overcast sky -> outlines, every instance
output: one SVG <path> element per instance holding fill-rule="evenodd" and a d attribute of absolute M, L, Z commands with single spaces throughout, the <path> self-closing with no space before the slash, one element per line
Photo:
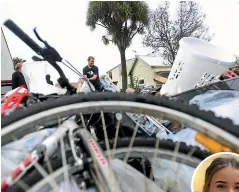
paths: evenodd
<path fill-rule="evenodd" d="M 61 55 L 72 63 L 81 71 L 83 67 L 87 64 L 87 57 L 92 54 L 96 59 L 96 64 L 99 68 L 101 74 L 105 72 L 120 63 L 120 57 L 119 52 L 116 46 L 112 45 L 105 46 L 101 40 L 102 36 L 105 32 L 103 28 L 98 27 L 95 31 L 91 32 L 89 28 L 85 26 L 86 13 L 88 2 L 81 0 L 1 0 L 1 22 L 9 18 L 16 22 L 27 34 L 37 41 L 33 33 L 32 29 L 37 26 L 40 35 L 59 51 Z M 239 54 L 239 0 L 222 0 L 224 1 L 211 0 L 201 1 L 202 10 L 207 14 L 206 24 L 210 27 L 211 32 L 215 33 L 212 43 L 234 54 Z M 35 53 L 10 32 L 8 29 L 4 28 L 5 35 L 10 48 L 12 56 L 24 57 L 29 61 Z M 147 54 L 153 50 L 143 47 L 142 42 L 142 37 L 138 35 L 134 39 L 131 47 L 127 49 L 126 54 L 127 59 L 134 57 L 134 50 L 141 54 Z M 41 74 L 41 79 L 45 68 L 34 65 L 33 70 L 37 74 Z M 155 8 L 161 1 L 148 1 L 150 8 Z M 67 73 L 72 81 L 78 77 L 67 71 Z M 53 80 L 57 76 L 53 74 Z M 50 68 L 46 69 L 52 73 Z"/>

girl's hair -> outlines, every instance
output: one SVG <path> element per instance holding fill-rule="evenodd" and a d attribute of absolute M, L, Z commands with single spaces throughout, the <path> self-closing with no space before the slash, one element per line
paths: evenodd
<path fill-rule="evenodd" d="M 203 192 L 208 192 L 210 187 L 211 180 L 215 173 L 222 169 L 227 167 L 231 167 L 237 169 L 239 169 L 239 161 L 237 159 L 233 158 L 227 158 L 219 157 L 212 161 L 212 162 L 208 168 L 206 169 L 204 185 Z"/>

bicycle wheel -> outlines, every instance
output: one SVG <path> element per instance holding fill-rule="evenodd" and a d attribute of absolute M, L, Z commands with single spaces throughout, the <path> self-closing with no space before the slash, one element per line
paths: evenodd
<path fill-rule="evenodd" d="M 106 133 L 106 124 L 105 126 L 103 111 L 107 113 L 113 112 L 122 113 L 127 112 L 145 114 L 162 119 L 169 119 L 176 120 L 185 126 L 190 127 L 214 139 L 230 148 L 233 152 L 238 152 L 238 136 L 239 138 L 238 126 L 234 125 L 230 120 L 216 117 L 212 112 L 199 111 L 197 107 L 184 105 L 180 103 L 170 101 L 164 98 L 161 98 L 150 96 L 145 97 L 138 95 L 115 94 L 111 93 L 96 93 L 94 94 L 60 98 L 55 101 L 47 102 L 16 112 L 9 116 L 2 118 L 2 145 L 11 142 L 11 135 L 20 138 L 28 133 L 36 131 L 38 126 L 50 121 L 64 117 L 72 116 L 76 114 L 80 114 L 82 115 L 96 113 L 101 113 L 102 119 L 102 126 L 105 133 Z M 193 159 L 192 154 L 189 156 L 182 150 L 188 147 L 180 147 L 181 144 L 176 144 L 171 141 L 167 141 L 167 144 L 161 145 L 169 151 L 170 157 L 176 157 L 172 159 L 178 163 L 177 156 L 185 155 Z M 137 148 L 132 146 L 135 139 L 136 132 L 138 128 L 136 127 L 129 144 L 129 150 L 125 154 L 124 161 L 131 157 L 130 152 Z M 194 168 L 206 155 L 203 156 L 197 156 L 193 158 L 198 159 L 196 164 L 189 165 Z M 107 155 L 110 151 L 110 145 L 107 138 L 107 133 L 105 135 L 107 150 Z M 143 146 L 147 144 L 146 139 L 141 139 L 140 142 Z M 114 143 L 113 152 L 120 148 Z M 116 130 L 118 130 L 119 125 L 116 121 Z M 117 139 L 117 133 L 114 140 L 115 142 Z M 197 153 L 205 154 L 202 151 Z M 187 148 L 192 150 L 192 146 Z M 120 138 L 119 143 L 123 142 Z M 153 140 L 158 144 L 163 141 L 157 142 Z M 153 153 L 151 149 L 151 154 L 155 154 L 155 152 Z M 143 155 L 146 151 L 141 152 Z M 166 159 L 164 155 L 162 158 Z M 185 161 L 183 164 L 187 164 Z"/>
<path fill-rule="evenodd" d="M 174 151 L 178 144 L 169 140 L 161 140 L 158 144 L 157 154 L 168 163 L 171 163 L 169 168 L 173 171 L 176 172 L 178 168 L 177 166 L 183 166 L 190 170 L 190 178 L 192 175 L 193 171 L 199 163 L 209 155 L 208 151 L 204 151 L 197 147 L 193 146 L 188 146 L 184 144 L 180 144 L 177 155 Z M 153 157 L 155 154 L 155 145 L 157 142 L 157 138 L 135 138 L 134 143 L 132 147 L 131 152 L 128 164 L 134 158 L 143 158 L 150 159 L 150 163 L 155 164 Z M 114 151 L 115 158 L 124 160 L 125 155 L 128 151 L 128 147 L 130 142 L 130 138 L 122 138 L 118 140 L 117 145 Z M 24 177 L 21 180 L 25 185 L 30 186 L 35 184 L 44 178 L 36 169 L 33 169 Z M 52 159 L 51 160 L 51 165 L 53 170 L 56 170 L 56 176 L 55 180 L 58 182 L 64 179 L 63 174 L 59 176 L 59 172 L 62 172 L 62 159 L 59 153 L 58 156 Z M 44 191 L 50 191 L 51 187 L 52 186 L 44 180 L 35 186 L 28 191 L 37 191 L 44 188 Z M 184 178 L 177 181 L 178 185 L 177 190 L 183 188 L 178 191 L 183 191 L 190 188 L 190 182 L 185 182 L 185 174 Z M 11 191 L 20 192 L 26 190 L 21 188 L 16 184 L 11 187 Z M 70 164 L 72 153 L 69 151 L 67 151 L 67 159 L 69 159 L 68 163 Z M 104 142 L 100 142 L 99 144 L 102 149 L 106 151 L 106 146 Z M 44 170 L 50 174 L 46 163 L 43 163 L 42 168 L 43 166 Z M 132 186 L 128 185 L 123 185 L 125 190 L 122 191 L 126 191 Z M 109 141 L 111 148 L 113 147 L 114 140 Z M 154 173 L 154 179 L 157 179 L 158 175 Z M 174 163 L 174 166 L 172 170 L 172 163 Z M 69 167 L 69 171 L 74 169 Z M 160 185 L 163 185 L 162 180 Z M 173 175 L 178 177 L 177 174 Z M 143 172 L 143 170 L 140 171 Z"/>

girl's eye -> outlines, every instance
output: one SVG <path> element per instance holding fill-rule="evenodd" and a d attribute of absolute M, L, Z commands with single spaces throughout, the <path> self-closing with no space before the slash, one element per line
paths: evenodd
<path fill-rule="evenodd" d="M 222 189 L 227 187 L 224 185 L 217 185 L 216 187 Z"/>

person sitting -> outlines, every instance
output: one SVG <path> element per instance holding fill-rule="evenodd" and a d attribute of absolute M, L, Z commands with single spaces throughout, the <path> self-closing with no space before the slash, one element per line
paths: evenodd
<path fill-rule="evenodd" d="M 94 64 L 95 60 L 94 57 L 90 56 L 89 56 L 87 60 L 88 61 L 88 65 L 83 68 L 83 74 L 85 77 L 86 78 L 90 81 L 95 88 L 95 90 L 99 91 L 103 91 L 103 86 L 100 81 L 99 76 L 99 71 L 97 66 L 95 65 Z"/>

